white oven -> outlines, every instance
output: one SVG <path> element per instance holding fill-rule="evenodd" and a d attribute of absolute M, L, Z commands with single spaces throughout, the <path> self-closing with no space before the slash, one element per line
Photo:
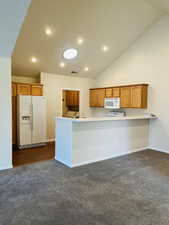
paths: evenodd
<path fill-rule="evenodd" d="M 120 98 L 105 98 L 104 101 L 104 108 L 109 109 L 119 109 L 120 107 Z"/>

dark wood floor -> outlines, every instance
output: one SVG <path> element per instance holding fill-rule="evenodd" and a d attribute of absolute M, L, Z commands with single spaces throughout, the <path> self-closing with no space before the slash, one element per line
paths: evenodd
<path fill-rule="evenodd" d="M 13 166 L 15 167 L 27 164 L 29 164 L 41 161 L 47 160 L 54 159 L 55 151 L 55 146 L 54 142 L 50 142 L 52 143 L 47 143 L 47 145 L 43 147 L 33 148 L 21 150 L 19 150 L 15 148 L 13 151 Z"/>

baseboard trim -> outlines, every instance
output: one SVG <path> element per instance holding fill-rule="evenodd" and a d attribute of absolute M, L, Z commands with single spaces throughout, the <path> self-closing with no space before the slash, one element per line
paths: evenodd
<path fill-rule="evenodd" d="M 106 160 L 115 158 L 126 155 L 131 154 L 137 152 L 143 151 L 148 149 L 148 147 L 144 147 L 144 148 L 135 149 L 131 151 L 128 151 L 124 153 L 110 157 L 107 157 L 94 160 L 90 160 L 78 163 L 73 163 L 62 160 L 64 159 L 56 158 L 55 156 L 55 160 L 58 161 L 67 166 L 70 168 L 71 168 L 87 165 L 93 163 L 100 162 Z"/>
<path fill-rule="evenodd" d="M 18 147 L 20 150 L 30 148 L 34 148 L 39 147 L 46 146 L 46 142 L 44 143 L 33 144 L 20 146 Z"/>
<path fill-rule="evenodd" d="M 73 167 L 71 164 L 71 163 L 65 161 L 59 158 L 56 158 L 55 156 L 55 160 L 65 165 L 70 168 L 74 168 Z"/>
<path fill-rule="evenodd" d="M 146 146 L 145 148 L 141 148 L 126 152 L 112 157 L 106 157 L 101 159 L 93 160 L 86 161 L 81 163 L 77 163 L 73 164 L 71 168 L 80 166 L 87 165 L 92 163 L 104 161 L 110 159 L 116 158 L 122 156 L 128 155 L 133 153 L 143 151 L 148 149 Z"/>
<path fill-rule="evenodd" d="M 165 153 L 169 154 L 169 150 L 167 150 L 156 148 L 150 146 L 149 149 L 156 151 Z"/>

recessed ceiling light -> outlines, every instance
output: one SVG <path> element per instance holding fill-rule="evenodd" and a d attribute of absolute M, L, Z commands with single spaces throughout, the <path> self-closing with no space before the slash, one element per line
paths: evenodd
<path fill-rule="evenodd" d="M 77 43 L 80 45 L 82 45 L 84 41 L 84 39 L 82 38 L 78 38 Z"/>
<path fill-rule="evenodd" d="M 90 69 L 86 66 L 84 69 L 85 72 L 88 72 L 89 70 Z"/>
<path fill-rule="evenodd" d="M 31 60 L 32 63 L 37 63 L 37 61 L 38 61 L 36 57 L 32 57 Z"/>
<path fill-rule="evenodd" d="M 46 34 L 46 35 L 50 36 L 52 34 L 52 30 L 50 28 L 46 28 L 45 32 Z"/>
<path fill-rule="evenodd" d="M 69 60 L 72 59 L 76 58 L 78 54 L 78 53 L 77 49 L 71 48 L 72 49 L 68 49 L 64 51 L 63 56 L 64 58 Z"/>
<path fill-rule="evenodd" d="M 103 51 L 106 52 L 109 50 L 108 46 L 104 45 L 102 48 Z"/>
<path fill-rule="evenodd" d="M 63 62 L 61 62 L 60 65 L 61 68 L 64 68 L 65 67 L 65 63 Z"/>

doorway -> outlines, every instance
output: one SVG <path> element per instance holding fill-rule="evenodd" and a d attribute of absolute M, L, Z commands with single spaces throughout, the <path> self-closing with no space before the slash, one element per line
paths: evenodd
<path fill-rule="evenodd" d="M 78 90 L 62 90 L 62 115 L 63 117 L 74 118 L 79 118 L 80 114 L 80 91 Z"/>

